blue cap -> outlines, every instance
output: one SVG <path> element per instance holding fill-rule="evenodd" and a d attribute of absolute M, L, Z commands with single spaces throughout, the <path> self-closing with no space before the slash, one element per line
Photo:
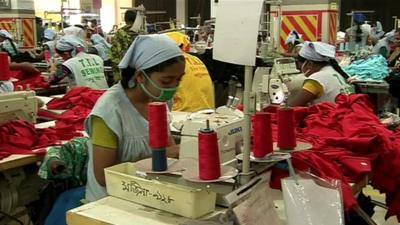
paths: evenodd
<path fill-rule="evenodd" d="M 367 19 L 365 15 L 361 13 L 354 13 L 353 18 L 354 22 L 358 23 L 359 24 L 363 24 L 366 20 Z"/>

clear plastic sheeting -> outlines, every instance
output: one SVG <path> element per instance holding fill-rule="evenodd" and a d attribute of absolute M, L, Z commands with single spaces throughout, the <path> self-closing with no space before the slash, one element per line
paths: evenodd
<path fill-rule="evenodd" d="M 296 179 L 293 176 L 282 180 L 282 188 L 287 216 L 287 225 L 344 225 L 343 206 L 340 186 L 340 182 L 336 180 L 331 182 L 328 182 L 319 178 L 307 176 L 301 176 L 303 177 L 296 176 Z"/>

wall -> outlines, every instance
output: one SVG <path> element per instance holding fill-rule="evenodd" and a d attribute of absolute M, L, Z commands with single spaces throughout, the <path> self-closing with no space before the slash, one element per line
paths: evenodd
<path fill-rule="evenodd" d="M 201 16 L 201 25 L 203 25 L 204 21 L 204 20 L 208 20 L 210 19 L 211 11 L 211 1 L 215 1 L 213 0 L 189 0 L 188 5 L 188 17 L 197 17 L 199 13 Z M 189 19 L 189 26 L 193 26 L 197 25 L 197 24 L 196 20 Z"/>
<path fill-rule="evenodd" d="M 136 0 L 136 5 L 138 5 L 142 4 L 145 6 L 146 10 L 152 11 L 153 10 L 160 11 L 158 10 L 165 11 L 166 11 L 166 14 L 147 15 L 147 22 L 149 23 L 160 22 L 164 22 L 169 21 L 170 18 L 174 18 L 174 20 L 177 16 L 177 1 L 175 0 Z M 189 2 L 193 0 L 188 0 Z"/>

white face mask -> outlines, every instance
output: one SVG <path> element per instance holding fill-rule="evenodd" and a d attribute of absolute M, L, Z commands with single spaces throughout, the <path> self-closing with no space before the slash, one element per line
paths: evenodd
<path fill-rule="evenodd" d="M 312 69 L 310 69 L 306 71 L 304 71 L 304 66 L 305 68 L 306 63 L 308 63 L 307 59 L 302 65 L 300 70 L 301 70 L 302 73 L 306 76 L 312 75 L 310 74 L 309 74 L 311 70 Z"/>

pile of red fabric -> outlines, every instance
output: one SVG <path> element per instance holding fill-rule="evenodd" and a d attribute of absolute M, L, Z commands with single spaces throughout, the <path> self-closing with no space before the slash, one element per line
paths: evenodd
<path fill-rule="evenodd" d="M 30 154 L 45 155 L 47 151 L 46 151 L 45 147 L 62 144 L 60 142 L 72 139 L 72 138 L 82 136 L 82 134 L 73 130 L 65 129 L 48 128 L 40 129 L 35 128 L 32 123 L 20 120 L 16 120 L 0 125 L 0 159 L 7 157 L 12 154 Z"/>
<path fill-rule="evenodd" d="M 387 217 L 395 215 L 400 219 L 400 138 L 400 131 L 396 132 L 391 131 L 381 124 L 375 113 L 366 95 L 354 95 L 350 96 L 342 95 L 337 97 L 337 104 L 323 103 L 307 108 L 296 108 L 297 134 L 298 139 L 314 144 L 312 150 L 293 154 L 293 164 L 298 170 L 309 171 L 325 179 L 338 179 L 343 181 L 342 190 L 345 206 L 348 210 L 357 204 L 350 187 L 348 183 L 360 181 L 369 174 L 371 178 L 371 183 L 373 187 L 386 194 L 386 202 L 389 208 Z M 280 182 L 280 178 L 288 174 L 274 173 L 271 186 L 277 186 Z M 267 110 L 272 112 L 275 110 Z"/>
<path fill-rule="evenodd" d="M 19 80 L 15 82 L 13 82 L 15 90 L 19 90 L 20 92 L 20 89 L 24 90 L 28 90 L 28 89 L 32 90 L 41 88 L 45 89 L 49 87 L 49 83 L 42 77 L 40 73 L 36 74 L 26 74 L 21 71 L 11 71 L 11 75 L 14 79 L 15 78 Z"/>
<path fill-rule="evenodd" d="M 38 115 L 44 117 L 45 117 L 57 120 L 56 124 L 56 128 L 68 129 L 77 130 L 84 130 L 84 121 L 91 111 L 97 101 L 100 97 L 105 91 L 101 90 L 94 90 L 87 87 L 78 87 L 71 90 L 62 98 L 58 99 L 54 99 L 47 104 L 47 109 L 62 110 L 68 110 L 60 115 L 53 114 L 46 111 L 39 111 Z"/>

